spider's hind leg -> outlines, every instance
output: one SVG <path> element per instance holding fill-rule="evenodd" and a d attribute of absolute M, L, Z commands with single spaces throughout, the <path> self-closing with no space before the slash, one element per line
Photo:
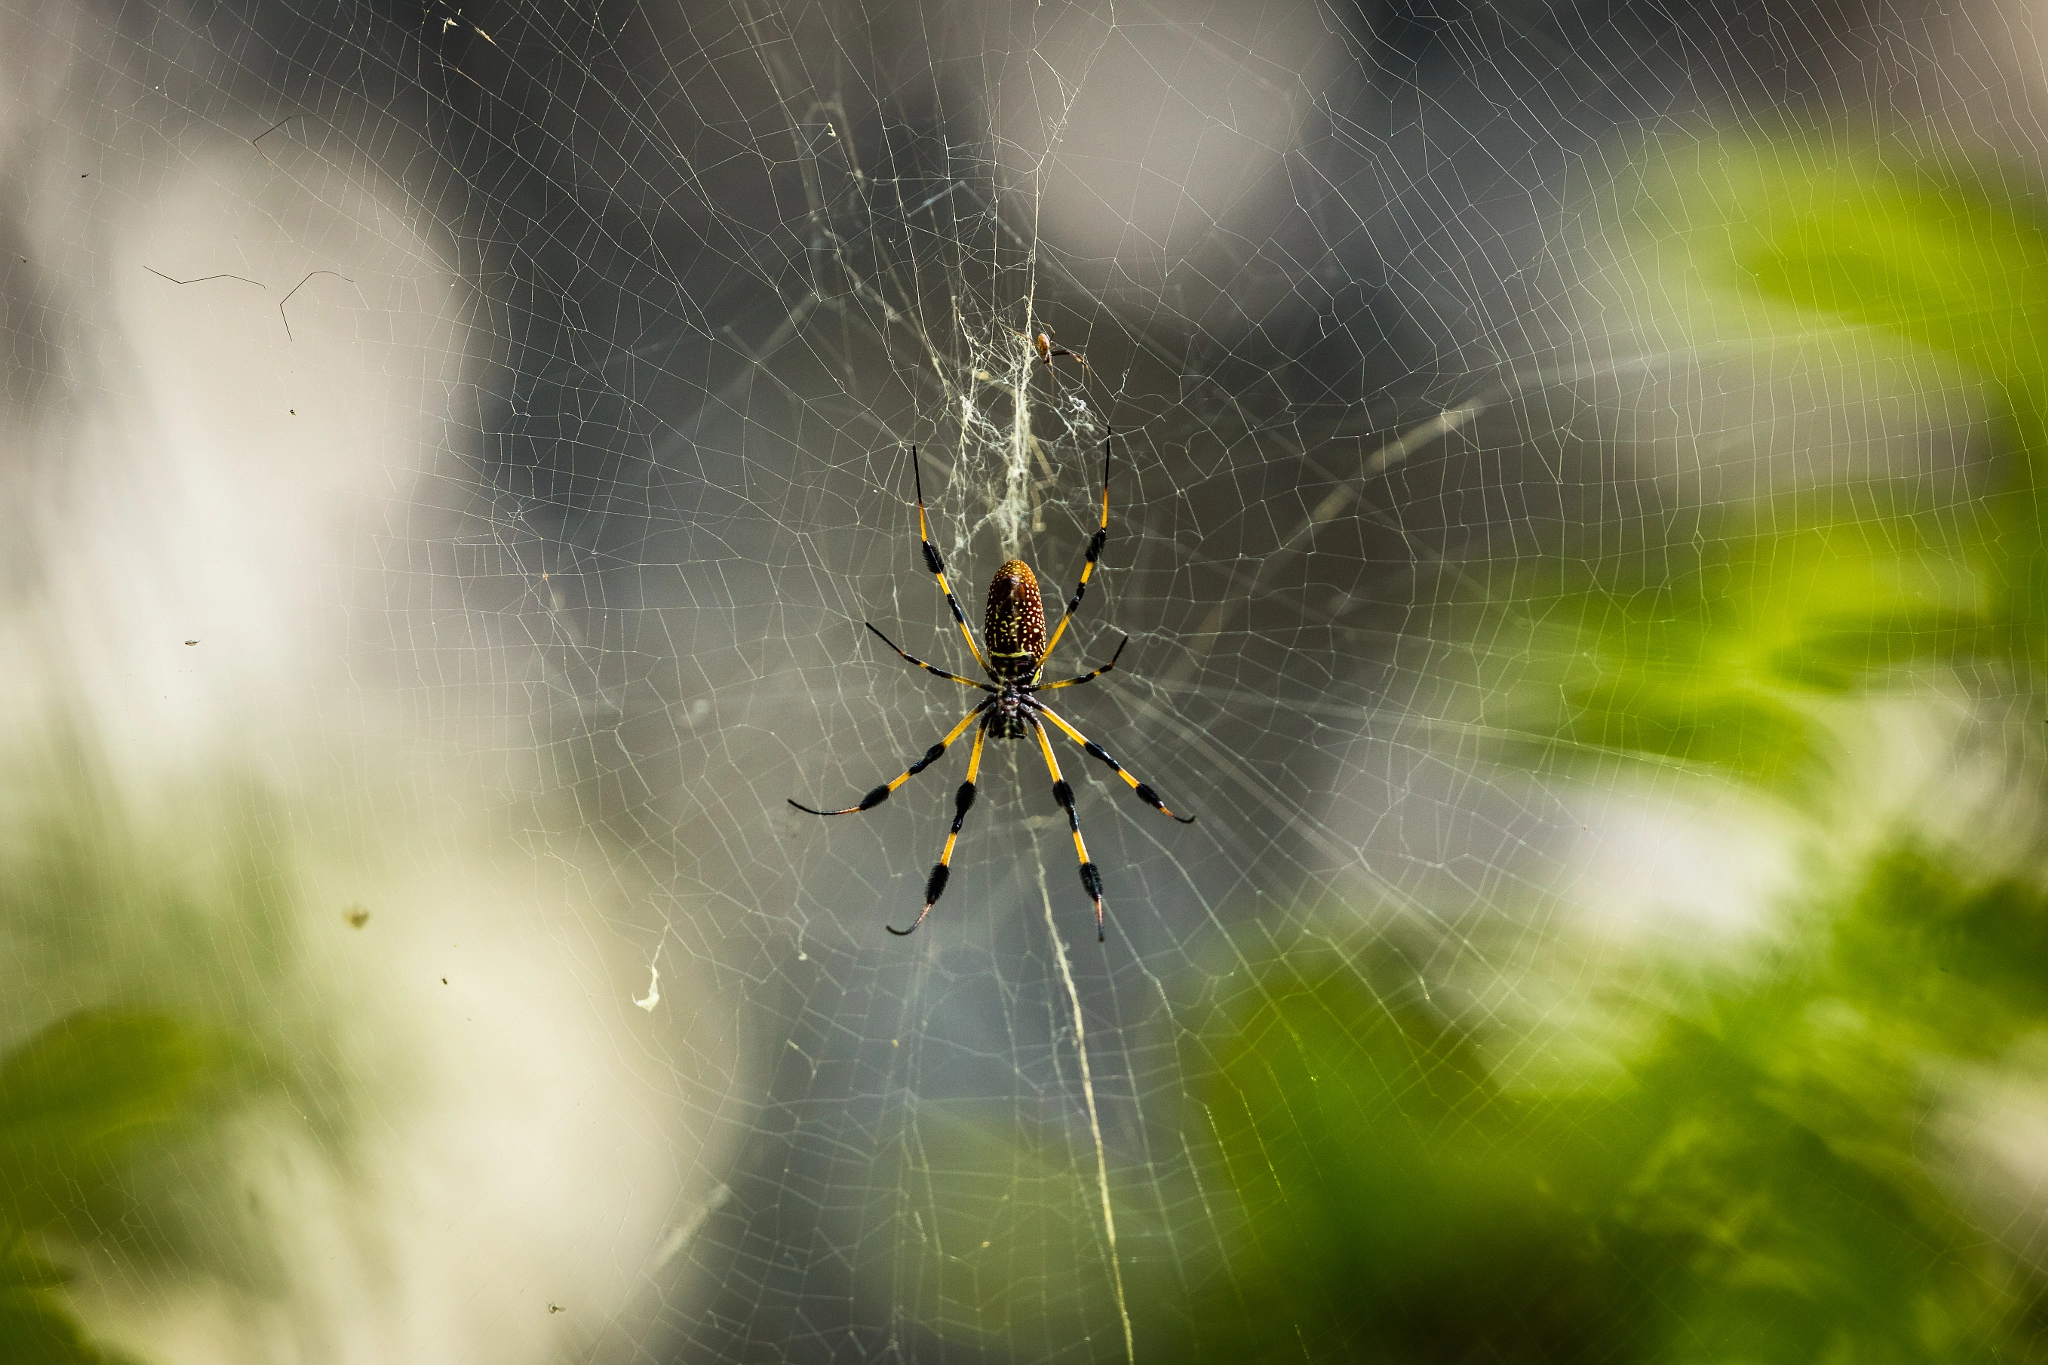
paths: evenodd
<path fill-rule="evenodd" d="M 884 802 L 894 791 L 940 758 L 970 725 L 994 704 L 994 699 L 990 698 L 974 708 L 955 725 L 953 729 L 897 777 L 870 790 L 854 806 L 833 810 L 825 810 L 809 807 L 790 799 L 787 804 L 807 813 L 823 816 L 833 816 L 864 812 Z"/>
<path fill-rule="evenodd" d="M 1138 798 L 1156 810 L 1183 824 L 1195 823 L 1194 815 L 1179 815 L 1165 805 L 1154 789 L 1127 770 L 1109 753 L 1043 704 L 1034 702 L 1032 707 L 1036 713 L 1056 726 L 1090 755 L 1105 764 L 1130 786 Z"/>
<path fill-rule="evenodd" d="M 950 863 L 967 814 L 976 800 L 976 779 L 983 752 L 983 743 L 994 717 L 983 719 L 973 741 L 966 778 L 956 792 L 956 814 L 939 860 L 930 871 L 925 892 L 926 900 L 923 909 L 909 928 L 900 930 L 891 925 L 884 926 L 892 935 L 907 936 L 921 925 L 945 890 L 950 876 Z"/>
<path fill-rule="evenodd" d="M 1080 827 L 1072 787 L 1063 777 L 1048 737 L 1042 725 L 1034 719 L 1031 724 L 1052 777 L 1054 799 L 1066 812 L 1079 863 L 1079 876 L 1085 892 L 1093 901 L 1099 943 L 1105 939 L 1102 877 L 1096 864 L 1090 859 Z"/>

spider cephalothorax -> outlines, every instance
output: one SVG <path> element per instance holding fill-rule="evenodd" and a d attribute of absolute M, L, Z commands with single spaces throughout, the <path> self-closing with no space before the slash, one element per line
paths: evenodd
<path fill-rule="evenodd" d="M 1032 690 L 1026 683 L 1005 683 L 998 690 L 991 710 L 988 731 L 991 737 L 1002 739 L 1016 739 L 1025 737 L 1028 733 L 1029 695 Z"/>
<path fill-rule="evenodd" d="M 823 811 L 790 801 L 797 809 L 827 817 L 871 810 L 936 760 L 978 720 L 967 773 L 955 796 L 956 812 L 941 857 L 928 874 L 925 905 L 910 929 L 887 928 L 894 934 L 908 934 L 921 925 L 946 887 L 956 842 L 976 796 L 976 783 L 985 739 L 1036 738 L 1051 776 L 1055 801 L 1068 817 L 1083 886 L 1093 901 L 1100 939 L 1105 934 L 1101 873 L 1089 858 L 1080 828 L 1073 791 L 1062 775 L 1045 727 L 1047 722 L 1119 775 L 1147 805 L 1186 824 L 1195 817 L 1174 815 L 1148 784 L 1139 781 L 1103 749 L 1038 700 L 1037 693 L 1086 683 L 1115 667 L 1129 637 L 1121 641 L 1109 662 L 1085 674 L 1044 685 L 1037 680 L 1082 599 L 1106 541 L 1109 517 L 1109 444 L 1106 439 L 1100 525 L 1088 545 L 1079 581 L 1048 641 L 1042 598 L 1033 571 L 1020 559 L 1005 561 L 989 585 L 984 623 L 986 659 L 945 576 L 943 559 L 930 537 L 915 446 L 912 454 L 918 501 L 921 550 L 925 566 L 933 574 L 973 657 L 990 680 L 983 683 L 936 667 L 905 653 L 870 623 L 867 627 L 908 662 L 940 677 L 990 694 L 898 777 L 867 792 L 855 806 Z"/>

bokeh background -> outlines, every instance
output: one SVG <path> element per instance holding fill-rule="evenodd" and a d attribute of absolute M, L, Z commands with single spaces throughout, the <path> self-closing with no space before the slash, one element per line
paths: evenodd
<path fill-rule="evenodd" d="M 2048 137 L 2043 15 L 2017 3 L 1174 3 L 0 3 L 0 476 L 8 495 L 0 649 L 0 1362 L 811 1361 L 1939 1362 L 2048 1360 L 2048 706 Z M 968 662 L 917 548 L 910 448 L 969 617 L 997 562 L 1022 554 L 1058 601 L 1078 573 L 1111 453 L 1109 545 L 1054 672 L 1120 659 L 1060 709 L 1197 823 L 1164 821 L 1075 747 L 1061 752 L 1109 906 L 1100 945 L 1035 745 L 991 743 L 946 899 L 909 939 L 962 754 L 860 817 L 812 818 L 902 769 L 965 710 L 961 689 L 903 666 L 862 624 L 947 667 Z"/>

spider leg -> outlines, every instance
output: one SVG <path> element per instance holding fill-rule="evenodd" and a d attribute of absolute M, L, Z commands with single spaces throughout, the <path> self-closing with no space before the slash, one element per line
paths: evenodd
<path fill-rule="evenodd" d="M 1084 388 L 1086 383 L 1093 380 L 1092 368 L 1084 354 L 1064 347 L 1053 346 L 1043 353 L 1042 360 L 1047 367 L 1054 370 L 1055 378 L 1055 388 L 1057 388 L 1057 372 L 1052 363 L 1055 358 L 1064 357 L 1075 359 L 1083 372 Z"/>
<path fill-rule="evenodd" d="M 929 538 L 927 514 L 921 487 L 921 469 L 917 456 L 917 447 L 912 445 L 914 476 L 917 492 L 921 546 L 925 565 L 936 578 L 956 622 L 977 664 L 987 673 L 988 666 L 973 635 L 966 618 L 947 581 L 941 556 Z"/>
<path fill-rule="evenodd" d="M 907 662 L 945 679 L 993 693 L 997 689 L 987 683 L 972 680 L 934 666 L 905 652 L 871 623 L 865 623 L 872 632 Z"/>
<path fill-rule="evenodd" d="M 820 816 L 832 816 L 864 812 L 883 802 L 899 787 L 942 756 L 954 741 L 985 711 L 995 703 L 990 699 L 976 706 L 937 743 L 896 778 L 869 791 L 855 806 L 836 810 L 821 810 L 805 806 L 789 798 L 789 804 L 802 811 Z"/>
<path fill-rule="evenodd" d="M 1110 511 L 1109 492 L 1109 476 L 1111 452 L 1110 439 L 1113 432 L 1105 436 L 1105 453 L 1100 526 L 1086 549 L 1084 565 L 1079 580 L 1053 633 L 1040 657 L 1041 667 L 1056 647 L 1081 601 L 1107 538 Z"/>
<path fill-rule="evenodd" d="M 1053 780 L 1053 798 L 1067 814 L 1079 864 L 1079 875 L 1084 889 L 1094 903 L 1099 942 L 1105 939 L 1101 875 L 1097 865 L 1090 860 L 1080 827 L 1072 787 L 1063 777 L 1044 727 L 1033 718 L 1032 727 Z"/>
<path fill-rule="evenodd" d="M 1106 764 L 1122 778 L 1142 801 L 1183 824 L 1193 823 L 1196 817 L 1177 815 L 1165 806 L 1151 786 L 1137 779 L 1103 748 L 1082 734 L 1051 710 L 1036 702 L 1027 702 L 1035 712 L 1050 721 L 1088 753 Z"/>
<path fill-rule="evenodd" d="M 1109 662 L 1085 674 L 1052 683 L 1038 685 L 1034 690 L 1039 692 L 1077 685 L 1087 682 L 1109 671 L 1113 668 L 1128 642 L 1128 635 L 1121 640 L 1117 649 Z"/>
<path fill-rule="evenodd" d="M 929 873 L 924 907 L 908 929 L 897 929 L 890 925 L 884 926 L 890 933 L 899 936 L 907 936 L 921 925 L 945 890 L 950 876 L 950 862 L 965 819 L 976 798 L 976 781 L 983 751 L 983 745 L 990 721 L 984 717 L 973 741 L 966 778 L 956 792 L 956 812 L 940 858 Z"/>

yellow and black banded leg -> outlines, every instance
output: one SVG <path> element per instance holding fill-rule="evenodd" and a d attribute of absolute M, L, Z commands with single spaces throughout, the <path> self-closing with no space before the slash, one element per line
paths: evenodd
<path fill-rule="evenodd" d="M 1078 685 L 1089 681 L 1113 669 L 1128 642 L 1128 635 L 1121 640 L 1109 662 L 1085 674 L 1053 683 L 1039 685 L 1033 689 L 1039 692 Z"/>
<path fill-rule="evenodd" d="M 899 787 L 941 757 L 955 740 L 995 702 L 992 698 L 976 706 L 938 742 L 896 778 L 871 790 L 854 806 L 836 810 L 818 810 L 787 799 L 794 808 L 816 815 L 832 816 L 864 812 L 882 803 Z"/>
<path fill-rule="evenodd" d="M 1107 539 L 1110 512 L 1109 485 L 1111 450 L 1110 437 L 1106 435 L 1100 525 L 1086 549 L 1084 565 L 1078 582 L 1040 658 L 1041 667 L 1056 647 L 1081 602 Z"/>
<path fill-rule="evenodd" d="M 1193 823 L 1196 817 L 1178 815 L 1166 807 L 1150 785 L 1138 780 L 1103 748 L 1083 735 L 1057 714 L 1040 704 L 1031 703 L 1031 708 L 1060 729 L 1090 755 L 1106 764 L 1131 787 L 1137 796 L 1147 804 L 1181 823 Z"/>
<path fill-rule="evenodd" d="M 913 466 L 918 505 L 921 548 L 925 565 L 934 576 L 944 595 L 947 603 L 977 665 L 988 671 L 988 666 L 974 637 L 964 614 L 945 576 L 942 557 L 929 537 L 927 513 L 921 487 L 921 467 L 918 460 L 916 446 L 912 446 Z"/>
<path fill-rule="evenodd" d="M 930 871 L 925 892 L 926 898 L 923 909 L 909 928 L 900 930 L 885 924 L 885 928 L 894 935 L 905 936 L 915 931 L 924 921 L 946 888 L 950 874 L 950 862 L 967 814 L 976 800 L 976 780 L 990 721 L 985 718 L 977 730 L 971 750 L 966 778 L 956 792 L 956 812 L 940 858 Z"/>
<path fill-rule="evenodd" d="M 1033 719 L 1032 727 L 1053 780 L 1053 798 L 1067 814 L 1079 864 L 1079 876 L 1085 891 L 1093 901 L 1098 930 L 1098 942 L 1105 938 L 1101 875 L 1097 865 L 1090 860 L 1080 827 L 1072 787 L 1063 777 L 1044 727 Z"/>
<path fill-rule="evenodd" d="M 988 684 L 967 678 L 937 667 L 907 653 L 869 622 L 864 625 L 907 662 L 944 679 L 989 692 L 998 690 Z"/>

